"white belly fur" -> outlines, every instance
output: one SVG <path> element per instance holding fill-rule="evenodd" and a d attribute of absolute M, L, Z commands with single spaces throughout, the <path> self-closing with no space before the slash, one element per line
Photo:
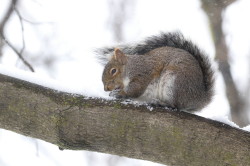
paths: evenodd
<path fill-rule="evenodd" d="M 138 99 L 140 101 L 145 101 L 149 103 L 151 102 L 158 101 L 166 103 L 173 103 L 174 87 L 175 79 L 175 75 L 172 74 L 174 73 L 166 73 L 163 75 L 158 79 L 154 80 L 150 83 L 145 91 Z"/>

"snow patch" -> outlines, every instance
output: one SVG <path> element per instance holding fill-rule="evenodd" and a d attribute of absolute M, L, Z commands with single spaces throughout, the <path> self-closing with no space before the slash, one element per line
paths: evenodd
<path fill-rule="evenodd" d="M 250 125 L 247 126 L 242 128 L 244 130 L 250 132 Z"/>
<path fill-rule="evenodd" d="M 148 105 L 147 108 L 148 110 L 153 111 L 154 107 Z"/>
<path fill-rule="evenodd" d="M 81 87 L 71 86 L 73 85 L 63 83 L 62 81 L 58 81 L 50 78 L 38 73 L 34 73 L 27 71 L 21 70 L 14 67 L 7 66 L 3 65 L 0 65 L 0 72 L 1 74 L 16 78 L 22 80 L 27 81 L 31 83 L 37 84 L 42 86 L 56 90 L 65 92 L 75 94 L 83 95 L 87 97 L 101 97 L 107 99 L 109 98 L 107 94 L 105 93 L 94 93 L 90 91 L 92 90 L 81 89 Z"/>
<path fill-rule="evenodd" d="M 215 116 L 211 117 L 211 119 L 221 122 L 225 124 L 227 124 L 233 127 L 239 128 L 239 126 L 233 122 L 229 120 L 228 116 Z"/>
<path fill-rule="evenodd" d="M 17 68 L 9 66 L 0 65 L 0 73 L 4 75 L 5 75 L 19 79 L 26 81 L 43 86 L 53 89 L 58 90 L 65 91 L 69 91 L 61 84 L 43 75 L 39 75 L 38 73 L 32 73 L 27 71 L 21 70 Z"/>

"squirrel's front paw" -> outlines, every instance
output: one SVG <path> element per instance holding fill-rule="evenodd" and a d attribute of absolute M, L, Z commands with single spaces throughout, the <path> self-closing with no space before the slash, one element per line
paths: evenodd
<path fill-rule="evenodd" d="M 111 91 L 109 95 L 109 96 L 117 98 L 121 99 L 119 98 L 126 98 L 126 96 L 123 90 L 119 89 L 118 89 Z"/>

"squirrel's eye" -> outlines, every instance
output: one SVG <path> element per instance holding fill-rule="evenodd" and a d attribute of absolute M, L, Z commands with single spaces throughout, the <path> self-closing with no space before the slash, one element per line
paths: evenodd
<path fill-rule="evenodd" d="M 110 71 L 111 76 L 112 75 L 115 75 L 117 71 L 117 69 L 116 68 L 112 68 Z"/>

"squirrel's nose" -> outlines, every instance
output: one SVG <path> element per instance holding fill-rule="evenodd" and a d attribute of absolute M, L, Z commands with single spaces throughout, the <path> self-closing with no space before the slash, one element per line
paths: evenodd
<path fill-rule="evenodd" d="M 108 85 L 104 85 L 104 90 L 106 91 L 110 91 L 110 87 Z"/>

